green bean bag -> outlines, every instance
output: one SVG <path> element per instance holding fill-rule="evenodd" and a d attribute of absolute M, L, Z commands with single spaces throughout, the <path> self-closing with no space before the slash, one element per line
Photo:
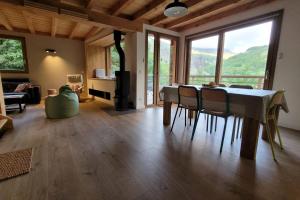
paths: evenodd
<path fill-rule="evenodd" d="M 48 96 L 45 101 L 45 110 L 47 118 L 54 119 L 66 118 L 74 116 L 78 114 L 79 114 L 79 100 L 77 94 L 71 90 L 69 86 L 65 85 L 66 86 L 62 86 L 59 90 L 59 94 L 56 96 Z"/>

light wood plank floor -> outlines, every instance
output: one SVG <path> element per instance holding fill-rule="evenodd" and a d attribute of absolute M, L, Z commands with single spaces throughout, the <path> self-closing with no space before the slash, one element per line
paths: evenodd
<path fill-rule="evenodd" d="M 15 129 L 3 136 L 0 140 L 0 153 L 33 147 L 33 156 L 32 171 L 26 175 L 0 182 L 0 200 L 55 200 L 92 200 L 96 199 L 107 200 L 142 200 L 229 199 L 300 199 L 300 133 L 281 128 L 285 149 L 282 153 L 277 146 L 276 153 L 279 162 L 275 163 L 272 158 L 270 149 L 268 144 L 260 139 L 256 161 L 247 160 L 239 158 L 240 144 L 240 139 L 236 140 L 233 145 L 230 145 L 231 128 L 232 121 L 230 120 L 222 155 L 218 155 L 223 124 L 220 118 L 217 132 L 211 135 L 205 132 L 205 123 L 203 116 L 199 122 L 194 141 L 190 142 L 192 127 L 184 128 L 183 115 L 179 118 L 174 129 L 174 134 L 169 134 L 169 127 L 162 126 L 162 108 L 158 107 L 127 114 L 114 116 L 110 113 L 101 109 L 102 105 L 96 102 L 82 103 L 80 115 L 69 119 L 57 120 L 49 120 L 45 118 L 43 106 L 28 107 L 25 113 L 14 115 L 15 123 Z"/>

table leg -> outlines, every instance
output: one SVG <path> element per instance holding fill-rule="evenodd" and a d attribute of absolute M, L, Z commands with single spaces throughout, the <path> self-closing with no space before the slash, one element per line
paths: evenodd
<path fill-rule="evenodd" d="M 171 115 L 171 110 L 172 102 L 168 102 L 164 101 L 163 106 L 163 124 L 166 125 L 170 125 Z"/>
<path fill-rule="evenodd" d="M 254 160 L 256 156 L 256 152 L 258 140 L 259 132 L 259 127 L 260 123 L 259 120 L 254 119 L 252 118 L 244 117 L 242 133 L 242 138 L 240 154 L 241 157 Z"/>

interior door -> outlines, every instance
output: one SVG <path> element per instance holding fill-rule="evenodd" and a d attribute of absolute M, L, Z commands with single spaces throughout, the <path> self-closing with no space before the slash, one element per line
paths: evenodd
<path fill-rule="evenodd" d="M 146 79 L 145 98 L 146 100 L 145 105 L 148 106 L 154 105 L 158 105 L 162 103 L 159 99 L 159 91 L 165 86 L 171 85 L 176 82 L 176 67 L 177 51 L 177 47 L 178 39 L 174 37 L 153 32 L 148 32 L 146 39 Z"/>

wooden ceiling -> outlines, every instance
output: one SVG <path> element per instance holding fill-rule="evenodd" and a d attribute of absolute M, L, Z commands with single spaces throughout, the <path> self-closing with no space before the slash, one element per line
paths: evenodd
<path fill-rule="evenodd" d="M 164 7 L 173 0 L 29 0 L 0 0 L 0 28 L 12 31 L 28 32 L 35 34 L 50 35 L 54 37 L 65 37 L 75 39 L 85 40 L 88 42 L 94 42 L 112 33 L 113 29 L 125 31 L 142 31 L 142 23 L 145 23 L 176 31 L 183 31 L 216 20 L 275 1 L 276 0 L 182 0 L 189 8 L 189 14 L 180 18 L 170 18 L 163 16 Z"/>

